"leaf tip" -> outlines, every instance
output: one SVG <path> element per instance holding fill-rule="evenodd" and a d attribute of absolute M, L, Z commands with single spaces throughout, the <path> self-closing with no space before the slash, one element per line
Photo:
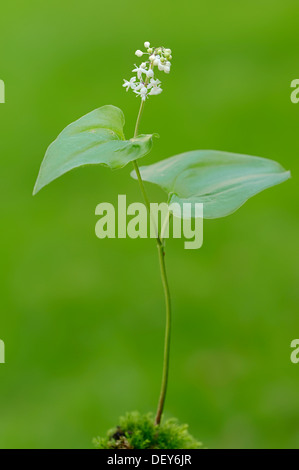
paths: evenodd
<path fill-rule="evenodd" d="M 34 186 L 32 194 L 32 196 L 34 196 L 39 192 L 42 187 L 43 186 L 40 186 L 39 182 L 39 178 L 37 178 L 37 179 Z"/>

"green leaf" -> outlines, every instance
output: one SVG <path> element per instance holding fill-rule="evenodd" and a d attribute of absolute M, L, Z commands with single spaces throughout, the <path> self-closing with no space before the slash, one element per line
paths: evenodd
<path fill-rule="evenodd" d="M 133 139 L 125 140 L 123 132 L 123 128 L 125 121 L 123 113 L 119 108 L 109 105 L 107 105 L 93 111 L 82 117 L 65 128 L 48 148 L 41 166 L 37 180 L 32 194 L 35 194 L 43 187 L 65 173 L 77 167 L 88 164 L 102 164 L 113 169 L 121 168 L 133 160 L 138 159 L 146 155 L 151 149 L 153 135 L 141 135 Z"/>
<path fill-rule="evenodd" d="M 181 205 L 186 202 L 196 203 L 203 203 L 203 218 L 217 218 L 226 216 L 234 212 L 251 197 L 265 189 L 280 183 L 290 178 L 290 172 L 285 170 L 281 165 L 274 161 L 268 159 L 250 156 L 211 150 L 198 150 L 181 154 L 167 159 L 152 165 L 140 168 L 141 175 L 143 180 L 160 185 L 169 195 L 169 203 L 177 202 Z M 134 170 L 131 175 L 136 179 Z"/>

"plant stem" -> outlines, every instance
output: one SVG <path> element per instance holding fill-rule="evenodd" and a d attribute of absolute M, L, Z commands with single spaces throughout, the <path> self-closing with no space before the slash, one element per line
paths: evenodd
<path fill-rule="evenodd" d="M 160 424 L 164 407 L 167 389 L 169 370 L 170 344 L 171 332 L 171 307 L 170 292 L 167 277 L 165 262 L 165 253 L 163 241 L 157 229 L 156 230 L 156 239 L 159 257 L 161 276 L 165 299 L 166 311 L 166 325 L 165 329 L 164 352 L 163 368 L 161 389 L 160 394 L 157 412 L 155 420 L 156 425 Z M 144 200 L 149 214 L 150 214 L 150 204 L 136 159 L 133 164 Z M 134 138 L 138 136 L 138 131 L 142 113 L 144 106 L 144 102 L 142 99 L 139 111 L 135 127 Z"/>
<path fill-rule="evenodd" d="M 158 248 L 160 265 L 161 275 L 165 298 L 166 310 L 166 324 L 165 331 L 164 350 L 164 354 L 163 369 L 161 390 L 155 422 L 156 426 L 160 424 L 164 406 L 166 396 L 168 380 L 169 370 L 170 347 L 171 329 L 171 304 L 169 287 L 167 277 L 165 262 L 165 256 L 164 245 L 160 245 Z"/>
<path fill-rule="evenodd" d="M 138 133 L 139 127 L 140 122 L 142 113 L 144 106 L 144 102 L 145 101 L 141 100 L 141 104 L 139 110 L 136 122 L 134 134 L 134 138 L 137 137 Z"/>
<path fill-rule="evenodd" d="M 145 188 L 140 172 L 138 164 L 136 160 L 135 160 L 131 163 L 133 163 L 134 169 L 136 173 L 140 188 L 142 194 L 145 202 L 148 213 L 150 214 L 150 204 Z M 144 102 L 145 101 L 141 100 L 141 104 L 139 110 L 135 127 L 134 136 L 134 138 L 136 138 L 138 134 L 139 126 L 143 109 L 144 107 Z M 156 228 L 155 226 L 156 232 L 156 238 L 158 246 L 162 245 L 162 241 L 158 232 L 157 226 Z"/>

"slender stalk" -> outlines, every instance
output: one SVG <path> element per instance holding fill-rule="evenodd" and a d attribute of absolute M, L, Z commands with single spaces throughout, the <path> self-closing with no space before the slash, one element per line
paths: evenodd
<path fill-rule="evenodd" d="M 167 277 L 165 262 L 165 255 L 164 246 L 160 245 L 158 248 L 160 265 L 161 275 L 165 298 L 166 310 L 166 324 L 165 331 L 164 350 L 164 354 L 163 369 L 161 390 L 155 422 L 156 426 L 160 424 L 166 397 L 167 387 L 168 383 L 169 367 L 170 349 L 171 327 L 171 304 L 169 287 Z"/>
<path fill-rule="evenodd" d="M 142 194 L 145 202 L 148 213 L 150 214 L 150 204 L 146 191 L 140 172 L 138 164 L 136 160 L 135 160 L 131 163 L 133 163 L 134 169 L 136 173 L 140 188 Z M 134 136 L 134 138 L 137 137 L 142 113 L 144 106 L 144 102 L 145 101 L 141 100 L 141 104 L 139 110 L 135 127 Z M 156 228 L 155 226 L 156 235 L 156 239 L 158 246 L 162 245 L 162 241 L 158 232 L 157 226 Z"/>
<path fill-rule="evenodd" d="M 138 133 L 139 127 L 140 122 L 142 113 L 144 106 L 144 102 L 145 101 L 141 100 L 141 104 L 139 110 L 136 122 L 134 134 L 134 138 L 137 137 Z"/>
<path fill-rule="evenodd" d="M 165 299 L 166 311 L 166 325 L 165 330 L 164 351 L 163 368 L 161 389 L 160 394 L 157 412 L 155 420 L 156 425 L 160 424 L 164 407 L 166 396 L 168 380 L 169 370 L 170 344 L 171 332 L 171 307 L 170 292 L 167 277 L 165 262 L 165 253 L 163 240 L 156 228 L 156 239 L 159 257 L 161 276 Z M 136 159 L 133 164 L 136 173 L 140 188 L 142 194 L 148 211 L 150 215 L 150 203 L 145 188 Z M 134 137 L 138 136 L 138 131 L 142 113 L 144 106 L 144 102 L 142 99 L 139 111 L 135 127 Z"/>

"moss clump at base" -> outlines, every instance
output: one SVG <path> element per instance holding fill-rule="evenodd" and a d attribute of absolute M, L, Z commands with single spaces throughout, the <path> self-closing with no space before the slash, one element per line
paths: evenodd
<path fill-rule="evenodd" d="M 175 419 L 170 419 L 156 427 L 152 414 L 142 415 L 137 412 L 131 412 L 120 418 L 118 426 L 107 433 L 107 437 L 103 438 L 98 437 L 93 440 L 94 444 L 97 449 L 199 449 L 203 446 L 188 433 L 188 425 L 179 425 Z"/>

